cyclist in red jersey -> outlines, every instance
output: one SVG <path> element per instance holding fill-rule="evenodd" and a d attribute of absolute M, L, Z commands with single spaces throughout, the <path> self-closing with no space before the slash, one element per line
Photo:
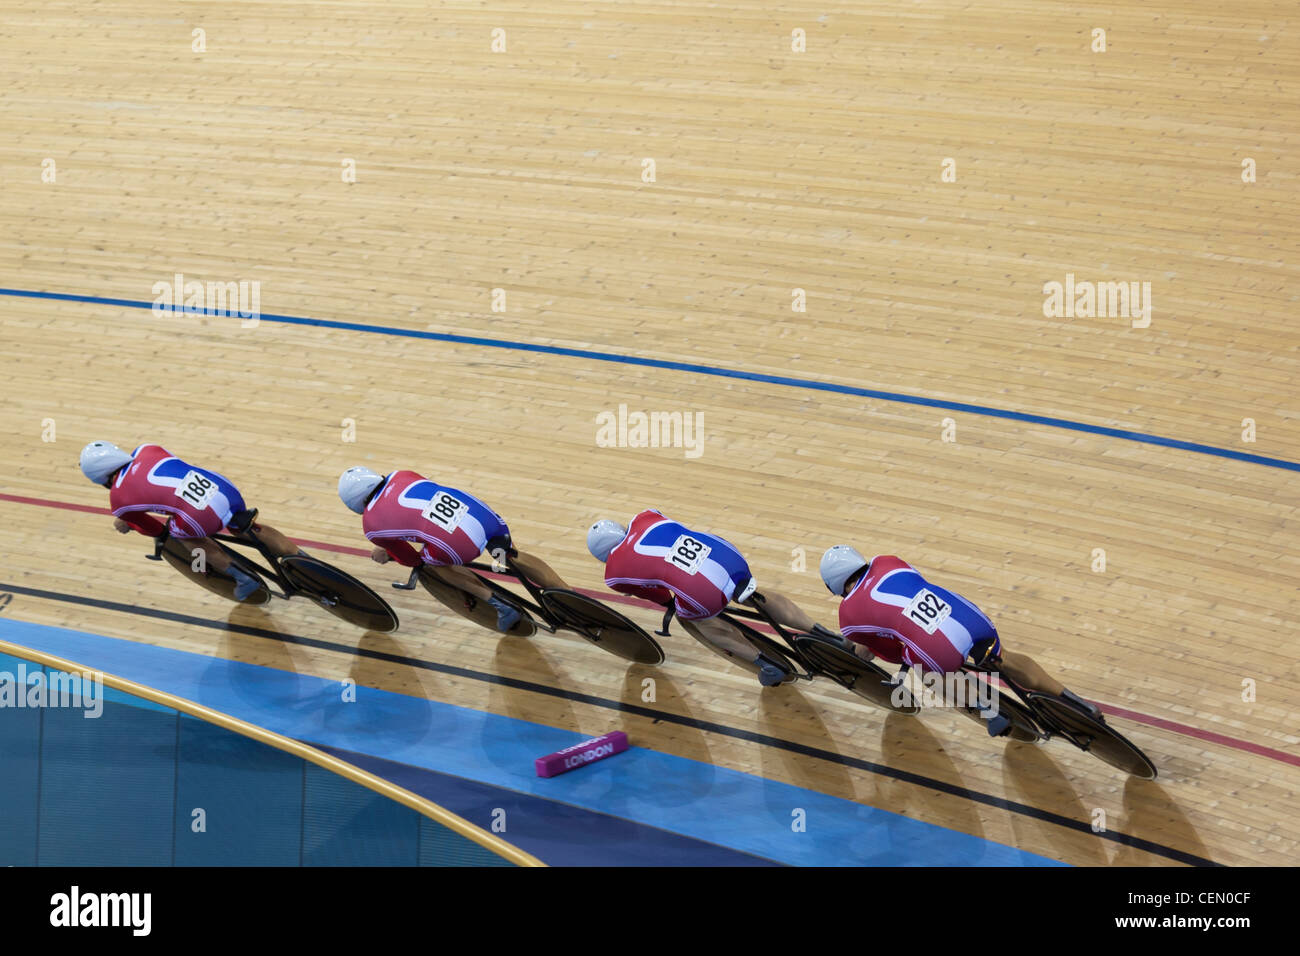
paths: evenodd
<path fill-rule="evenodd" d="M 790 599 L 772 590 L 756 593 L 756 582 L 746 560 L 736 547 L 720 536 L 692 530 L 651 508 L 638 513 L 626 528 L 610 518 L 595 522 L 588 531 L 588 550 L 605 565 L 605 584 L 615 590 L 666 606 L 694 638 L 716 652 L 755 671 L 762 686 L 776 686 L 795 678 L 792 672 L 754 647 L 733 624 L 717 616 L 732 602 L 750 605 L 761 597 L 766 612 L 781 625 L 805 632 L 814 630 L 817 624 Z"/>
<path fill-rule="evenodd" d="M 370 558 L 380 564 L 393 560 L 409 568 L 424 567 L 437 578 L 497 610 L 499 631 L 507 632 L 520 620 L 521 610 L 493 592 L 466 566 L 486 550 L 498 563 L 508 556 L 530 579 L 544 588 L 566 589 L 568 585 L 543 560 L 515 547 L 507 524 L 490 506 L 465 491 L 439 484 L 411 470 L 395 470 L 384 477 L 361 465 L 343 471 L 338 484 L 339 497 L 349 509 L 363 516 L 363 532 L 374 547 Z M 420 545 L 418 552 L 409 542 Z"/>
<path fill-rule="evenodd" d="M 979 667 L 1000 668 L 1013 680 L 1027 688 L 1060 696 L 1097 717 L 1100 709 L 1069 691 L 1027 655 L 1003 650 L 995 625 L 971 601 L 922 577 L 909 563 L 889 554 L 868 559 L 849 545 L 838 545 L 826 550 L 819 565 L 823 581 L 831 592 L 842 599 L 839 610 L 842 635 L 853 642 L 855 653 L 866 661 L 876 657 L 905 668 L 915 667 L 922 672 L 942 674 L 958 672 L 968 656 Z M 995 735 L 1006 731 L 1010 724 L 1004 716 L 990 721 L 989 732 Z"/>
<path fill-rule="evenodd" d="M 186 541 L 195 553 L 201 553 L 206 567 L 236 581 L 235 598 L 242 601 L 262 586 L 260 581 L 234 565 L 211 536 L 226 530 L 237 535 L 251 527 L 274 554 L 287 557 L 302 551 L 273 527 L 253 521 L 254 512 L 249 511 L 235 485 L 219 473 L 189 464 L 155 444 L 143 444 L 129 454 L 110 442 L 94 441 L 83 447 L 79 463 L 85 477 L 109 490 L 115 529 L 121 533 L 137 532 L 155 538 L 165 536 Z M 154 514 L 166 515 L 166 522 L 160 521 Z M 202 577 L 202 572 L 192 571 L 193 577 Z"/>

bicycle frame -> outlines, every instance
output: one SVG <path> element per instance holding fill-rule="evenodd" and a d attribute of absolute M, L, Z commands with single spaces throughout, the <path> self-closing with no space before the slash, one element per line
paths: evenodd
<path fill-rule="evenodd" d="M 768 623 L 780 637 L 786 646 L 785 653 L 793 659 L 805 672 L 795 674 L 796 679 L 811 680 L 823 673 L 811 664 L 798 649 L 790 632 L 764 608 L 762 594 L 755 593 L 755 609 L 742 608 L 730 605 L 717 615 L 739 629 L 746 638 L 752 640 L 755 636 L 761 641 L 770 639 L 736 618 L 741 618 Z"/>
<path fill-rule="evenodd" d="M 1028 691 L 998 667 L 981 667 L 968 663 L 963 663 L 963 671 L 967 673 L 995 675 L 1001 679 L 1001 683 L 1012 691 L 1016 700 L 1029 712 L 1045 740 L 1058 735 L 1080 749 L 1087 750 L 1087 745 L 1081 742 L 1074 733 L 1062 725 L 1034 700 L 1028 696 Z"/>
<path fill-rule="evenodd" d="M 553 633 L 564 624 L 542 606 L 541 591 L 507 555 L 505 572 L 499 571 L 495 565 L 474 562 L 460 566 L 477 572 L 506 573 L 524 587 L 531 599 L 525 598 L 493 579 L 478 573 L 474 576 L 496 595 L 506 598 L 522 606 L 537 618 L 533 623 L 549 633 Z M 406 585 L 392 584 L 394 588 L 402 590 L 414 590 L 418 577 L 425 567 L 421 565 L 412 569 Z"/>
<path fill-rule="evenodd" d="M 221 546 L 224 553 L 243 568 L 256 574 L 267 587 L 268 592 L 276 597 L 287 600 L 301 591 L 295 587 L 281 571 L 276 557 L 258 537 L 251 527 L 241 536 L 220 533 L 210 536 Z M 163 552 L 169 540 L 182 543 L 187 539 L 172 538 L 165 529 L 163 534 L 155 538 L 154 554 L 145 556 L 152 560 L 161 561 Z M 255 548 L 267 562 L 269 566 L 264 566 L 230 547 L 226 543 Z M 281 589 L 277 591 L 269 585 L 272 581 Z"/>
<path fill-rule="evenodd" d="M 1033 697 L 1028 689 L 1022 686 L 998 666 L 982 667 L 964 661 L 961 670 L 968 674 L 983 674 L 992 685 L 994 675 L 1001 679 L 1001 686 L 993 685 L 998 694 L 1005 686 L 1027 714 L 1035 729 L 1044 741 L 1059 737 L 1087 753 L 1096 737 L 1079 733 L 1064 725 Z M 760 595 L 754 609 L 729 608 L 720 614 L 743 632 L 759 633 L 735 618 L 739 617 L 768 623 L 791 649 L 793 658 L 806 668 L 809 678 L 820 675 L 818 668 L 808 666 L 808 662 L 794 644 L 789 631 L 767 613 Z M 1090 718 L 1104 727 L 1109 727 L 1101 717 Z"/>

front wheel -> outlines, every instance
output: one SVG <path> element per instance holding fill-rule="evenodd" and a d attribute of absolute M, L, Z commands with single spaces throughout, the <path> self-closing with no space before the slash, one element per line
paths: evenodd
<path fill-rule="evenodd" d="M 793 639 L 798 652 L 815 667 L 815 672 L 829 678 L 849 690 L 863 700 L 884 710 L 907 715 L 917 715 L 921 708 L 907 687 L 888 687 L 881 682 L 891 678 L 888 673 L 873 663 L 861 659 L 851 650 L 844 649 L 823 638 L 800 634 Z"/>
<path fill-rule="evenodd" d="M 657 665 L 665 661 L 665 653 L 657 641 L 634 622 L 596 600 L 568 589 L 543 589 L 540 594 L 540 602 L 543 608 L 564 626 L 578 633 L 592 644 L 626 660 L 641 664 Z"/>
<path fill-rule="evenodd" d="M 395 631 L 399 625 L 398 618 L 392 608 L 369 587 L 345 572 L 314 557 L 302 555 L 294 555 L 280 559 L 280 565 L 285 576 L 296 589 L 338 617 L 354 625 L 368 630 L 385 633 Z"/>
<path fill-rule="evenodd" d="M 1109 726 L 1104 720 L 1085 713 L 1073 705 L 1053 695 L 1030 691 L 1026 696 L 1033 705 L 1042 709 L 1051 720 L 1064 729 L 1062 735 L 1081 749 L 1092 754 L 1114 768 L 1141 779 L 1156 779 L 1157 771 L 1155 765 L 1140 748 Z"/>

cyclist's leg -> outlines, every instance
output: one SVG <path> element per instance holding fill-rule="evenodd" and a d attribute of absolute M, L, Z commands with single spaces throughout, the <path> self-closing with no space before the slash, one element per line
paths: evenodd
<path fill-rule="evenodd" d="M 529 580 L 543 588 L 569 589 L 569 585 L 545 562 L 536 556 L 519 550 L 514 546 L 508 527 L 503 523 L 498 523 L 487 540 L 484 549 L 493 562 L 494 570 L 504 570 L 507 555 Z"/>
<path fill-rule="evenodd" d="M 492 534 L 487 541 L 484 549 L 492 559 L 494 566 L 499 568 L 505 564 L 505 557 L 509 556 L 529 580 L 543 588 L 569 589 L 569 585 L 545 562 L 536 556 L 519 550 L 514 545 L 508 528 L 504 523 L 500 523 L 492 530 Z"/>
<path fill-rule="evenodd" d="M 207 571 L 230 577 L 236 583 L 234 594 L 236 600 L 242 601 L 262 587 L 261 579 L 250 574 L 234 564 L 218 542 L 209 537 L 187 537 L 176 533 L 173 528 L 172 539 L 185 549 L 191 559 L 189 565 L 181 569 L 186 576 L 196 581 L 202 579 Z"/>
<path fill-rule="evenodd" d="M 1070 691 L 1059 681 L 1049 675 L 1032 659 L 1026 655 L 1003 650 L 1000 656 L 1000 669 L 1014 681 L 1027 689 L 1061 697 L 1077 705 L 1097 718 L 1101 716 L 1100 708 Z"/>
<path fill-rule="evenodd" d="M 864 662 L 870 662 L 876 659 L 876 656 L 866 644 L 858 641 L 850 640 L 849 642 L 855 655 Z"/>
<path fill-rule="evenodd" d="M 773 686 L 792 679 L 794 675 L 783 665 L 764 656 L 744 638 L 740 631 L 729 622 L 715 618 L 688 620 L 678 616 L 678 620 L 693 637 L 728 658 L 742 662 L 758 669 L 760 682 L 765 686 Z"/>
<path fill-rule="evenodd" d="M 210 546 L 208 539 L 199 538 L 193 539 L 183 539 L 172 536 L 168 543 L 172 552 L 181 552 L 187 563 L 182 566 L 175 566 L 183 575 L 198 583 L 202 583 L 206 576 L 207 569 L 221 570 L 209 557 L 214 552 L 220 552 L 217 548 Z M 225 555 L 221 554 L 219 560 L 224 559 L 228 563 Z"/>
<path fill-rule="evenodd" d="M 425 569 L 433 574 L 445 583 L 464 591 L 485 602 L 490 601 L 494 593 L 480 580 L 474 572 L 460 565 L 443 565 L 425 564 Z"/>
<path fill-rule="evenodd" d="M 727 656 L 749 663 L 755 663 L 759 655 L 757 649 L 750 644 L 735 627 L 726 621 L 715 618 L 695 620 L 686 620 L 678 617 L 678 621 L 693 637 Z"/>
<path fill-rule="evenodd" d="M 1050 676 L 1031 658 L 1026 655 L 1004 650 L 1001 655 L 1001 667 L 1012 680 L 1028 689 L 1056 695 L 1062 695 L 1066 688 L 1061 683 Z"/>
<path fill-rule="evenodd" d="M 174 518 L 170 520 L 168 528 L 170 534 L 189 547 L 192 555 L 195 550 L 202 552 L 205 569 L 235 580 L 236 584 L 233 594 L 234 598 L 241 602 L 263 587 L 261 579 L 233 562 L 213 536 L 229 529 L 228 525 L 242 519 L 241 527 L 250 522 L 256 513 L 248 511 L 237 489 L 226 479 L 213 471 L 226 502 L 226 510 L 205 509 L 198 521 L 189 518 L 183 523 Z M 197 524 L 197 528 L 188 527 Z"/>
<path fill-rule="evenodd" d="M 256 533 L 257 538 L 277 557 L 286 557 L 305 553 L 278 530 L 269 525 L 256 521 L 257 513 L 255 509 L 242 508 L 232 513 L 227 524 L 227 530 L 236 536 L 247 537 L 250 530 Z"/>
<path fill-rule="evenodd" d="M 279 557 L 286 557 L 303 553 L 301 549 L 283 534 L 273 527 L 259 522 L 254 522 L 251 526 L 259 538 L 273 554 Z"/>
<path fill-rule="evenodd" d="M 503 633 L 511 630 L 520 620 L 522 613 L 520 608 L 508 600 L 498 596 L 471 570 L 459 565 L 439 565 L 427 564 L 427 568 L 442 581 L 459 589 L 486 603 L 496 611 L 498 616 L 497 627 Z"/>
<path fill-rule="evenodd" d="M 785 627 L 805 632 L 811 632 L 817 623 L 791 600 L 778 592 L 768 591 L 762 591 L 763 605 L 772 618 Z M 755 604 L 753 595 L 744 603 L 751 606 Z"/>
<path fill-rule="evenodd" d="M 543 560 L 529 553 L 516 550 L 513 555 L 513 560 L 532 582 L 543 588 L 569 589 L 569 585 Z"/>
<path fill-rule="evenodd" d="M 229 556 L 225 553 L 217 542 L 209 537 L 181 538 L 173 534 L 172 538 L 189 551 L 191 557 L 197 560 L 201 554 L 203 567 L 217 573 L 231 576 L 229 571 L 231 563 Z M 199 555 L 194 554 L 199 551 Z"/>

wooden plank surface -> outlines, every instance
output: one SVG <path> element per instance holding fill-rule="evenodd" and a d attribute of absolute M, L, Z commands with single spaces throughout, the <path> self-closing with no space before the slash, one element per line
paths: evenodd
<path fill-rule="evenodd" d="M 1146 433 L 1291 462 L 1300 460 L 1299 337 L 1295 334 L 1298 28 L 1271 4 L 1160 3 L 1083 9 L 1061 3 L 929 4 L 464 3 L 33 4 L 0 3 L 0 286 L 148 302 L 176 272 L 204 282 L 259 281 L 261 312 L 604 352 L 851 386 Z M 22 618 L 366 684 L 595 733 L 625 728 L 636 743 L 814 788 L 1078 863 L 1169 861 L 1091 834 L 863 769 L 877 763 L 1086 823 L 1102 808 L 1112 829 L 1227 864 L 1293 862 L 1298 842 L 1297 765 L 1248 748 L 1297 756 L 1298 515 L 1294 471 L 1230 458 L 924 405 L 529 351 L 278 323 L 161 314 L 113 305 L 0 297 L 2 493 L 102 508 L 107 499 L 76 472 L 84 441 L 155 442 L 231 476 L 268 521 L 299 537 L 360 548 L 359 522 L 333 496 L 337 472 L 352 463 L 416 469 L 481 495 L 507 518 L 518 540 L 582 588 L 601 586 L 581 534 L 591 519 L 654 507 L 737 542 L 760 579 L 831 623 L 835 608 L 815 575 L 821 549 L 840 540 L 904 557 L 986 609 L 1010 645 L 1034 655 L 1080 693 L 1154 720 L 1232 738 L 1234 745 L 1141 721 L 1116 720 L 1160 765 L 1158 783 L 1129 783 L 1072 748 L 996 745 L 949 713 L 886 719 L 823 685 L 767 691 L 678 634 L 658 672 L 628 667 L 572 639 L 499 640 L 441 612 L 421 591 L 395 597 L 404 626 L 395 636 L 358 634 L 309 607 L 231 608 L 140 557 L 146 542 L 114 536 L 102 516 L 0 499 L 0 582 L 243 623 L 638 703 L 643 676 L 655 677 L 661 710 L 830 751 L 847 763 L 429 670 L 21 594 L 6 612 Z M 1151 283 L 1152 320 L 1045 317 L 1044 285 L 1077 280 Z M 703 414 L 703 450 L 598 446 L 597 415 L 628 409 Z M 377 586 L 393 574 L 344 554 L 338 563 Z M 1091 52 L 1093 27 L 1106 29 L 1107 52 Z M 807 52 L 791 52 L 792 29 L 806 30 Z M 491 53 L 493 28 L 506 30 L 506 52 Z"/>

